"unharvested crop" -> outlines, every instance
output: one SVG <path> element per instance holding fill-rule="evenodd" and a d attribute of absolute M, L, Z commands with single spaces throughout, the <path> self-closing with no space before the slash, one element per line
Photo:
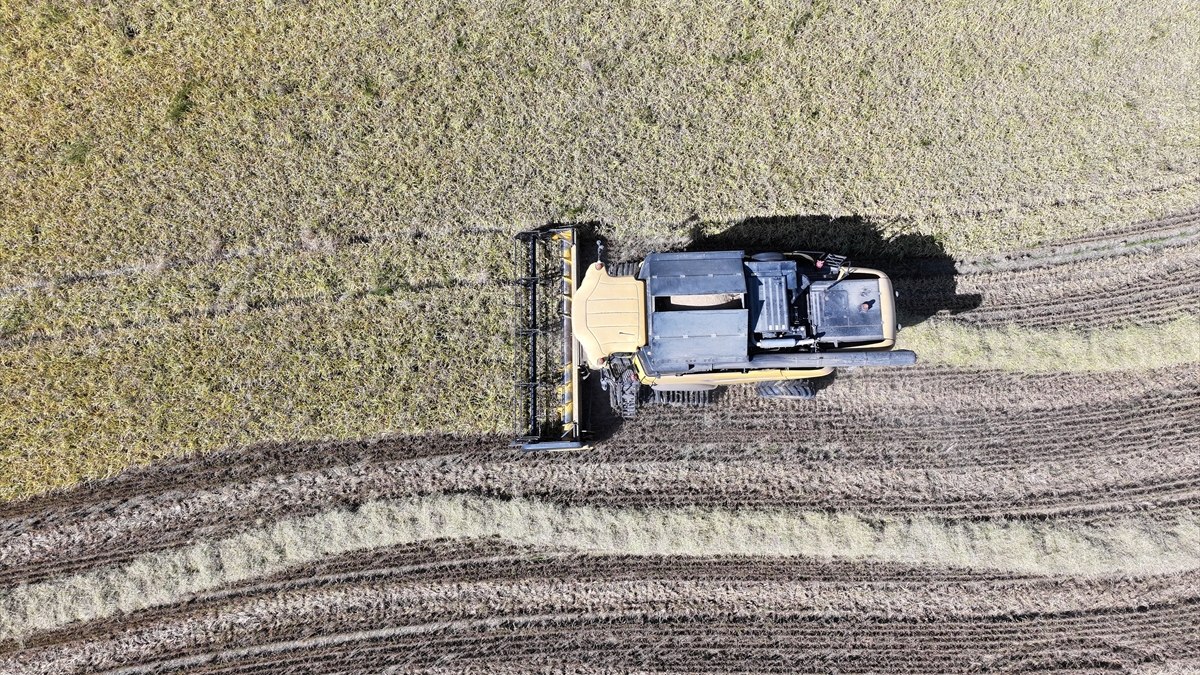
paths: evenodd
<path fill-rule="evenodd" d="M 1016 247 L 1193 205 L 1200 188 L 1195 68 L 1200 21 L 1187 3 L 1090 1 L 1077 5 L 899 3 L 695 4 L 685 9 L 536 3 L 519 6 L 313 2 L 278 6 L 61 5 L 44 0 L 0 7 L 4 58 L 0 71 L 0 171 L 0 285 L 196 256 L 214 246 L 238 249 L 296 244 L 312 236 L 344 239 L 418 227 L 442 230 L 462 224 L 517 227 L 563 218 L 614 222 L 620 234 L 671 237 L 688 217 L 718 223 L 757 214 L 863 214 L 934 234 L 954 253 Z"/>
<path fill-rule="evenodd" d="M 111 474 L 125 467 L 168 456 L 210 451 L 236 444 L 274 439 L 346 437 L 395 431 L 498 429 L 509 426 L 512 392 L 507 293 L 473 291 L 466 297 L 407 293 L 385 298 L 367 297 L 326 306 L 286 307 L 258 313 L 248 321 L 239 316 L 188 321 L 133 334 L 119 331 L 98 338 L 12 349 L 0 355 L 2 495 L 8 499 Z M 455 325 L 482 323 L 497 327 L 490 339 L 454 332 Z M 453 356 L 474 353 L 470 368 L 450 367 Z"/>
<path fill-rule="evenodd" d="M 112 474 L 131 464 L 265 440 L 338 438 L 438 430 L 468 433 L 502 433 L 511 430 L 515 407 L 514 369 L 517 266 L 511 241 L 505 233 L 463 229 L 441 234 L 412 231 L 398 236 L 270 252 L 228 252 L 206 260 L 178 261 L 165 267 L 11 290 L 0 299 L 8 332 L 0 339 L 2 439 L 0 493 L 13 498 Z M 934 316 L 901 332 L 902 345 L 917 350 L 925 366 L 896 377 L 919 378 L 926 365 L 1032 373 L 1136 371 L 1200 363 L 1196 316 L 1189 302 L 1078 305 L 1061 299 L 1063 285 L 1027 283 L 1017 306 L 1011 301 L 1013 278 L 997 272 L 925 277 L 902 271 L 896 278 L 905 315 Z M 1118 249 L 1109 257 L 1081 263 L 1063 259 L 1042 274 L 1087 279 L 1094 269 L 1141 267 L 1144 256 Z M 1079 325 L 1049 321 L 1047 327 L 1007 325 L 1005 316 L 1025 316 L 1030 308 L 1074 307 Z M 952 306 L 955 284 L 980 297 L 976 308 L 955 315 L 936 308 Z M 1114 326 L 1092 325 L 1089 316 L 1106 317 L 1114 306 L 1121 309 Z M 1188 257 L 1187 247 L 1156 252 L 1158 258 Z M 1091 298 L 1085 285 L 1079 297 Z"/>
<path fill-rule="evenodd" d="M 861 215 L 877 225 L 876 239 L 914 232 L 958 257 L 1120 227 L 1194 203 L 1198 173 L 1194 57 L 1200 29 L 1195 13 L 1170 2 L 1124 5 L 1096 0 L 1071 11 L 1060 7 L 830 4 L 733 6 L 701 3 L 685 11 L 547 4 L 518 7 L 307 3 L 270 8 L 10 4 L 0 7 L 4 58 L 0 73 L 0 436 L 0 495 L 12 498 L 103 476 L 155 458 L 271 439 L 323 438 L 436 429 L 494 432 L 508 427 L 514 391 L 507 385 L 512 265 L 505 242 L 516 229 L 556 219 L 602 221 L 620 251 L 683 246 L 751 215 Z M 930 362 L 1046 370 L 1068 351 L 1072 370 L 1189 363 L 1187 304 L 1147 303 L 1143 315 L 1059 299 L 1072 323 L 1180 322 L 1120 333 L 1119 359 L 1100 354 L 1109 334 L 1037 333 L 1028 359 L 1005 320 L 1040 328 L 1063 325 L 1013 309 L 1002 277 L 972 287 L 986 302 L 959 322 L 914 327 L 908 336 Z M 1055 288 L 1048 285 L 1021 303 L 1053 305 Z M 1133 339 L 1167 339 L 1145 355 L 1132 354 Z M 952 307 L 933 294 L 918 315 Z"/>
<path fill-rule="evenodd" d="M 1148 326 L 1130 326 L 1107 330 L 1043 330 L 1020 327 L 997 329 L 975 328 L 934 320 L 902 332 L 899 339 L 900 345 L 918 352 L 929 363 L 971 368 L 990 368 L 1023 372 L 1061 372 L 1143 370 L 1175 365 L 1200 363 L 1200 314 L 1187 313 L 1167 324 Z"/>

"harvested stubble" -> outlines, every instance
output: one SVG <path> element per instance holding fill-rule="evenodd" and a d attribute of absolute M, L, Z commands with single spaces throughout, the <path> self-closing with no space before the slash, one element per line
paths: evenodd
<path fill-rule="evenodd" d="M 917 514 L 861 518 L 852 512 L 775 511 L 768 526 L 751 522 L 765 512 L 712 509 L 565 508 L 513 496 L 517 490 L 551 490 L 561 498 L 605 494 L 617 505 L 660 490 L 674 468 L 684 481 L 710 478 L 708 505 L 728 486 L 751 488 L 779 481 L 738 462 L 610 464 L 486 461 L 477 441 L 429 438 L 367 445 L 264 449 L 261 463 L 253 451 L 166 466 L 90 488 L 75 505 L 55 495 L 13 506 L 1 555 L 9 577 L 34 583 L 9 589 L 7 610 L 37 610 L 14 625 L 49 627 L 75 616 L 97 619 L 34 635 L 0 661 L 14 672 L 66 672 L 141 664 L 169 670 L 325 668 L 377 669 L 390 664 L 420 665 L 452 654 L 471 663 L 505 663 L 505 650 L 516 645 L 529 658 L 585 659 L 614 666 L 693 664 L 685 641 L 704 640 L 708 666 L 795 670 L 814 659 L 845 670 L 880 668 L 880 663 L 848 654 L 839 631 L 853 631 L 864 654 L 892 644 L 887 653 L 923 672 L 955 666 L 932 655 L 951 649 L 985 664 L 1060 657 L 1067 666 L 1101 662 L 1125 666 L 1192 653 L 1184 623 L 1195 596 L 1194 572 L 1144 578 L 1173 560 L 1186 569 L 1197 561 L 1194 509 L 1128 508 L 1167 497 L 1163 486 L 1145 483 L 1146 493 L 1107 505 L 1092 491 L 1092 507 L 1112 510 L 1106 518 L 1058 516 L 1053 500 L 1033 509 L 1034 519 L 958 520 L 961 497 L 944 491 L 955 479 L 927 493 L 948 500 L 950 519 Z M 802 552 L 910 561 L 906 564 L 748 558 L 712 561 L 718 552 L 786 552 Z M 1001 514 L 1021 483 L 1034 489 L 1048 477 L 1034 459 L 987 501 Z M 524 544 L 418 543 L 401 556 L 373 548 L 388 542 L 484 534 Z M 779 458 L 758 468 L 792 469 L 798 490 L 821 491 L 820 464 Z M 615 553 L 674 553 L 665 558 L 580 558 L 560 548 L 565 545 Z M 1183 447 L 1173 451 L 1139 460 L 1153 471 L 1184 460 Z M 108 598 L 128 609 L 164 601 L 163 607 L 116 617 L 93 597 Z M 1096 394 L 1119 405 L 1132 379 L 1095 387 Z M 283 505 L 284 522 L 255 524 L 254 515 L 267 504 Z M 1163 371 L 1145 387 L 1177 386 L 1195 373 Z M 1140 473 L 1125 451 L 1113 446 L 1107 460 L 1118 462 L 1123 477 Z M 1023 405 L 1031 411 L 1055 402 L 1058 395 L 1037 387 Z M 1037 582 L 1037 573 L 1102 574 L 1092 581 L 1059 577 Z M 439 496 L 440 491 L 499 494 L 504 500 Z M 1021 382 L 1006 375 L 995 381 L 999 398 Z M 139 542 L 165 543 L 173 548 L 145 555 Z M 1085 647 L 1070 641 L 1082 633 L 1106 637 Z M 635 486 L 624 495 L 608 492 L 605 482 Z M 954 377 L 923 389 L 951 393 Z M 1060 465 L 1066 486 L 1081 467 Z M 98 595 L 85 589 L 94 582 L 115 587 Z M 614 630 L 636 653 L 608 641 Z M 946 563 L 975 566 L 975 571 L 942 569 Z M 227 478 L 204 487 L 214 468 Z M 759 639 L 771 649 L 740 650 Z M 537 600 L 558 598 L 558 610 Z M 391 510 L 416 507 L 407 517 Z M 190 489 L 189 471 L 202 485 Z M 399 502 L 369 502 L 383 495 Z"/>
<path fill-rule="evenodd" d="M 1024 269 L 957 274 L 952 277 L 901 272 L 891 276 L 899 293 L 900 322 L 908 324 L 910 315 L 922 316 L 931 311 L 962 324 L 998 328 L 1013 326 L 1022 329 L 1068 328 L 1091 330 L 1166 323 L 1183 317 L 1200 315 L 1195 299 L 1200 298 L 1200 278 L 1193 272 L 1200 267 L 1200 244 L 1193 244 L 1148 251 L 1139 247 L 1124 255 Z M 981 298 L 978 307 L 961 307 L 963 298 Z"/>
<path fill-rule="evenodd" d="M 813 463 L 833 460 L 862 466 L 947 467 L 1029 468 L 1055 461 L 1072 461 L 1108 455 L 1111 447 L 1132 453 L 1166 447 L 1185 452 L 1196 446 L 1199 383 L 1194 365 L 1173 368 L 1109 374 L 1029 374 L 924 367 L 842 373 L 813 401 L 800 404 L 760 400 L 750 388 L 730 388 L 710 409 L 649 407 L 637 419 L 624 423 L 598 451 L 605 459 L 693 459 L 710 461 L 770 457 Z"/>
<path fill-rule="evenodd" d="M 848 670 L 888 668 L 926 672 L 990 666 L 1007 669 L 1026 660 L 1056 659 L 1063 668 L 1105 662 L 1122 668 L 1195 653 L 1191 611 L 1196 594 L 1196 572 L 1136 579 L 1109 577 L 1092 579 L 1004 577 L 935 566 L 915 568 L 864 562 L 798 562 L 760 557 L 682 559 L 653 556 L 576 555 L 550 549 L 512 548 L 489 543 L 460 542 L 434 546 L 418 545 L 327 559 L 323 565 L 294 568 L 271 579 L 231 585 L 193 600 L 37 635 L 0 662 L 19 672 L 71 673 L 93 668 L 154 668 L 157 672 L 264 669 L 275 672 L 301 662 L 307 667 L 366 669 L 401 663 L 408 668 L 452 658 L 460 665 L 509 664 L 516 653 L 527 659 L 583 660 L 618 667 L 643 666 L 800 671 L 817 663 Z M 775 568 L 773 577 L 745 578 L 746 568 L 759 573 Z M 323 633 L 312 635 L 312 618 L 321 617 Z"/>
<path fill-rule="evenodd" d="M 988 569 L 1014 573 L 1095 576 L 1164 574 L 1195 569 L 1200 559 L 1200 523 L 1191 512 L 1165 521 L 1128 517 L 1097 525 L 1071 520 L 956 522 L 922 516 L 880 518 L 849 513 L 726 510 L 714 508 L 656 509 L 620 509 L 589 507 L 561 507 L 524 499 L 497 500 L 467 497 L 430 496 L 393 502 L 370 502 L 353 511 L 335 510 L 169 551 L 143 555 L 126 564 L 17 587 L 0 595 L 0 638 L 19 639 L 73 622 L 103 619 L 121 613 L 182 601 L 191 595 L 351 551 L 439 538 L 466 539 L 495 537 L 516 544 L 614 554 L 685 556 L 741 555 L 829 557 Z"/>
<path fill-rule="evenodd" d="M 596 449 L 577 456 L 527 457 L 519 462 L 503 439 L 425 437 L 385 439 L 373 444 L 300 444 L 291 448 L 254 448 L 132 472 L 118 479 L 66 494 L 46 496 L 0 509 L 0 571 L 6 579 L 32 581 L 128 560 L 142 552 L 179 545 L 198 535 L 226 537 L 267 518 L 305 516 L 336 507 L 421 494 L 468 493 L 610 507 L 678 505 L 709 505 L 865 510 L 900 515 L 930 512 L 953 518 L 1080 514 L 1091 518 L 1134 511 L 1152 516 L 1200 502 L 1200 457 L 1197 453 L 1198 374 L 1191 368 L 1113 375 L 1020 375 L 953 371 L 864 371 L 842 378 L 816 400 L 802 404 L 758 401 L 748 390 L 733 390 L 713 410 L 650 409 Z"/>

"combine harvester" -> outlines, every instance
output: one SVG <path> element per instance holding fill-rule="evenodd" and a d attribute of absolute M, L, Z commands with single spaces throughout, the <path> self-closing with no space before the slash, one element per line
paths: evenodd
<path fill-rule="evenodd" d="M 527 304 L 520 333 L 528 348 L 527 376 L 522 384 L 526 433 L 516 441 L 525 450 L 564 450 L 584 447 L 588 437 L 587 407 L 581 380 L 597 376 L 614 412 L 624 419 L 632 418 L 643 403 L 707 406 L 711 391 L 728 384 L 756 384 L 758 396 L 771 399 L 810 399 L 816 394 L 811 380 L 831 374 L 836 367 L 901 366 L 916 363 L 915 352 L 894 349 L 897 327 L 892 281 L 878 270 L 850 266 L 844 256 L 810 251 L 748 254 L 743 251 L 653 253 L 640 262 L 607 266 L 601 260 L 588 265 L 580 281 L 580 227 L 556 225 L 518 234 L 528 256 L 524 286 Z M 555 260 L 548 266 L 541 261 L 548 252 Z"/>

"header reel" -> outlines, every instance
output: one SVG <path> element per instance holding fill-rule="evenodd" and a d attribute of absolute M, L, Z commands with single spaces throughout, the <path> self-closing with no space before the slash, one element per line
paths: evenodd
<path fill-rule="evenodd" d="M 577 285 L 578 259 L 578 225 L 544 227 L 519 233 L 516 237 L 526 257 L 525 274 L 518 282 L 523 288 L 525 310 L 517 334 L 525 349 L 525 367 L 518 385 L 522 393 L 522 434 L 513 444 L 527 451 L 559 451 L 583 448 L 586 434 L 582 420 L 584 408 L 581 393 L 581 367 L 580 348 L 572 333 L 572 303 Z M 549 256 L 549 265 L 543 264 L 541 256 Z M 545 272 L 544 267 L 551 267 L 554 272 Z"/>

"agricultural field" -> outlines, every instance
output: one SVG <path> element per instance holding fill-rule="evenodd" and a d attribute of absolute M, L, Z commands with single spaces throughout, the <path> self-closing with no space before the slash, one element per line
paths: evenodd
<path fill-rule="evenodd" d="M 1186 0 L 962 3 L 484 3 L 281 0 L 261 4 L 0 2 L 0 673 L 181 672 L 1102 671 L 1184 674 L 1200 664 L 1200 142 L 1200 8 Z M 673 248 L 830 249 L 889 272 L 900 294 L 901 345 L 921 355 L 913 369 L 841 370 L 813 401 L 766 401 L 733 386 L 708 408 L 649 407 L 635 420 L 600 427 L 594 448 L 571 454 L 522 454 L 509 447 L 517 415 L 518 230 L 550 222 L 595 223 L 615 261 Z"/>

